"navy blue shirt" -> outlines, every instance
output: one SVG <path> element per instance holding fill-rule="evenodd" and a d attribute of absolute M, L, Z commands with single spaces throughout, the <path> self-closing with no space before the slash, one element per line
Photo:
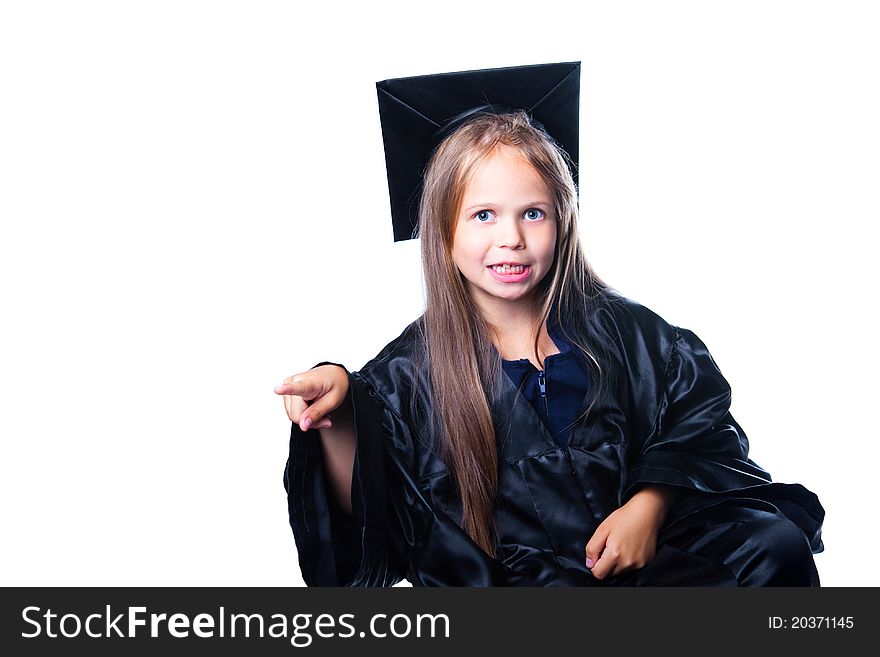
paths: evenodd
<path fill-rule="evenodd" d="M 569 433 L 580 411 L 589 387 L 589 371 L 579 352 L 575 351 L 552 322 L 548 321 L 548 333 L 561 352 L 544 358 L 544 370 L 539 371 L 528 359 L 502 360 L 503 369 L 514 384 L 531 404 L 557 444 L 563 446 L 567 444 Z"/>

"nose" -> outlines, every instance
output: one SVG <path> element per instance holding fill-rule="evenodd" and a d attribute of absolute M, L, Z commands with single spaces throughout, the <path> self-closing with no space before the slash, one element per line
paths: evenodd
<path fill-rule="evenodd" d="M 495 236 L 496 246 L 502 248 L 523 248 L 525 244 L 523 229 L 521 223 L 514 217 L 508 217 L 506 216 L 499 219 L 496 225 L 496 234 Z"/>

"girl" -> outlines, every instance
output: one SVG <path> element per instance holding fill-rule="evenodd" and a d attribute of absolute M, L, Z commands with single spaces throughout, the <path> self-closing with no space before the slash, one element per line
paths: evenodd
<path fill-rule="evenodd" d="M 525 111 L 484 111 L 463 114 L 443 133 L 425 172 L 418 213 L 427 298 L 425 312 L 357 373 L 326 361 L 278 386 L 293 426 L 284 483 L 303 576 L 308 585 L 391 585 L 405 578 L 417 585 L 819 585 L 812 553 L 821 551 L 822 507 L 814 494 L 799 485 L 772 483 L 769 475 L 748 458 L 748 438 L 729 413 L 730 388 L 700 338 L 609 288 L 591 269 L 578 242 L 576 185 L 562 149 Z"/>

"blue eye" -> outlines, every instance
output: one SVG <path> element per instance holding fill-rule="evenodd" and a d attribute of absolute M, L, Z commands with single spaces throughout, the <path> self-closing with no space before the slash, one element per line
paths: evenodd
<path fill-rule="evenodd" d="M 536 208 L 531 208 L 524 213 L 524 215 L 527 219 L 534 220 L 542 219 L 545 215 L 544 211 Z"/>
<path fill-rule="evenodd" d="M 485 223 L 487 222 L 481 220 L 481 218 L 486 218 L 488 219 L 491 212 L 490 210 L 482 210 L 474 215 L 474 216 L 480 224 L 481 223 Z"/>

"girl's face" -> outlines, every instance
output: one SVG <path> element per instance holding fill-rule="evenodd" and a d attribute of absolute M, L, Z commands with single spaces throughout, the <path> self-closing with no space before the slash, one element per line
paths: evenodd
<path fill-rule="evenodd" d="M 500 301 L 512 302 L 526 299 L 550 269 L 553 261 L 557 232 L 557 224 L 551 195 L 547 186 L 536 170 L 515 149 L 501 144 L 476 170 L 464 193 L 453 238 L 452 256 L 476 305 L 483 308 L 490 307 Z M 502 269 L 503 263 L 511 266 Z"/>

